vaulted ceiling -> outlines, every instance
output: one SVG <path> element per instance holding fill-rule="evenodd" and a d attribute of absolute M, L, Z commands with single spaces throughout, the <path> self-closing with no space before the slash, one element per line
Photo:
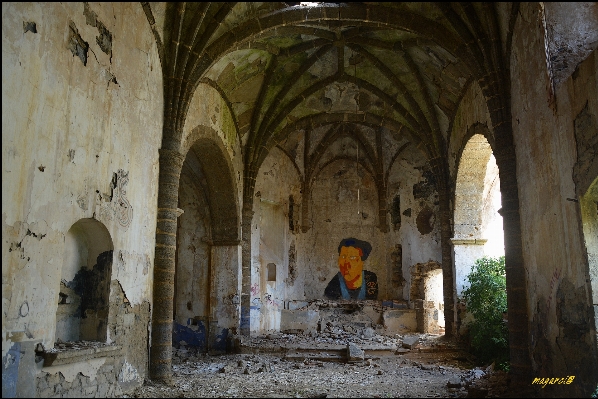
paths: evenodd
<path fill-rule="evenodd" d="M 400 152 L 410 147 L 425 160 L 445 157 L 450 126 L 463 95 L 472 81 L 477 80 L 487 98 L 499 97 L 505 69 L 503 57 L 509 21 L 516 10 L 508 3 L 223 3 L 199 2 L 195 3 L 142 3 L 158 44 L 163 69 L 165 102 L 163 147 L 178 142 L 193 93 L 199 84 L 208 84 L 220 93 L 230 109 L 242 143 L 246 178 L 252 179 L 269 150 L 276 146 L 292 156 L 297 156 L 297 142 L 304 142 L 302 171 L 308 178 L 326 158 L 324 154 L 341 140 L 350 137 L 363 152 L 364 165 L 375 175 L 384 176 Z"/>

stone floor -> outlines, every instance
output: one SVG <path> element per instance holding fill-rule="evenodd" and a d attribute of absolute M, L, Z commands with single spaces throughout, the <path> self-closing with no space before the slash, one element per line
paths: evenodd
<path fill-rule="evenodd" d="M 214 356 L 194 353 L 184 349 L 175 349 L 173 357 L 173 381 L 169 384 L 162 384 L 149 381 L 124 397 L 284 397 L 302 398 L 347 397 L 505 397 L 509 379 L 506 373 L 493 371 L 491 367 L 486 368 L 474 367 L 473 358 L 454 341 L 442 335 L 418 334 L 387 336 L 372 334 L 368 337 L 331 332 L 314 335 L 288 334 L 274 334 L 237 340 L 238 353 Z"/>

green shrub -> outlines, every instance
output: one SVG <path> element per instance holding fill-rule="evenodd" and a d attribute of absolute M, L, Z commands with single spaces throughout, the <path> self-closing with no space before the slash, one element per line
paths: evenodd
<path fill-rule="evenodd" d="M 473 316 L 474 320 L 468 324 L 470 342 L 473 354 L 484 364 L 495 362 L 496 367 L 503 370 L 508 369 L 509 361 L 508 327 L 503 318 L 503 313 L 507 312 L 506 280 L 505 273 L 505 258 L 502 256 L 498 258 L 484 257 L 477 260 L 467 278 L 470 284 L 469 288 L 463 291 L 463 295 L 468 310 Z"/>

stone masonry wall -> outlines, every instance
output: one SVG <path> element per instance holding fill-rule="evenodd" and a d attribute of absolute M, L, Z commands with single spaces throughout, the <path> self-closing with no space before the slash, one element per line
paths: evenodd
<path fill-rule="evenodd" d="M 511 65 L 513 127 L 517 161 L 518 184 L 525 266 L 528 279 L 528 304 L 528 312 L 532 314 L 530 344 L 534 377 L 576 376 L 576 384 L 565 387 L 556 385 L 549 391 L 543 390 L 542 396 L 586 396 L 594 390 L 598 379 L 595 372 L 597 366 L 594 316 L 591 304 L 591 288 L 575 184 L 572 172 L 577 161 L 574 120 L 588 103 L 590 111 L 598 109 L 596 75 L 595 51 L 577 67 L 575 72 L 553 91 L 546 71 L 547 63 L 543 51 L 545 43 L 539 7 L 531 2 L 521 5 L 513 36 L 513 50 L 510 61 Z M 527 323 L 527 320 L 509 320 L 509 323 Z"/>

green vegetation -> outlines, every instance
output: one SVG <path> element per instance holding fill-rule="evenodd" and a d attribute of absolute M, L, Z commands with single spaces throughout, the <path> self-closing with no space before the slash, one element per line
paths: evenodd
<path fill-rule="evenodd" d="M 471 286 L 462 292 L 467 306 L 467 311 L 473 315 L 474 320 L 467 325 L 469 329 L 469 336 L 472 352 L 483 364 L 494 362 L 496 368 L 508 371 L 509 365 L 508 325 L 503 319 L 503 314 L 507 312 L 506 280 L 505 273 L 505 258 L 502 256 L 498 258 L 484 257 L 477 260 L 467 278 Z"/>

